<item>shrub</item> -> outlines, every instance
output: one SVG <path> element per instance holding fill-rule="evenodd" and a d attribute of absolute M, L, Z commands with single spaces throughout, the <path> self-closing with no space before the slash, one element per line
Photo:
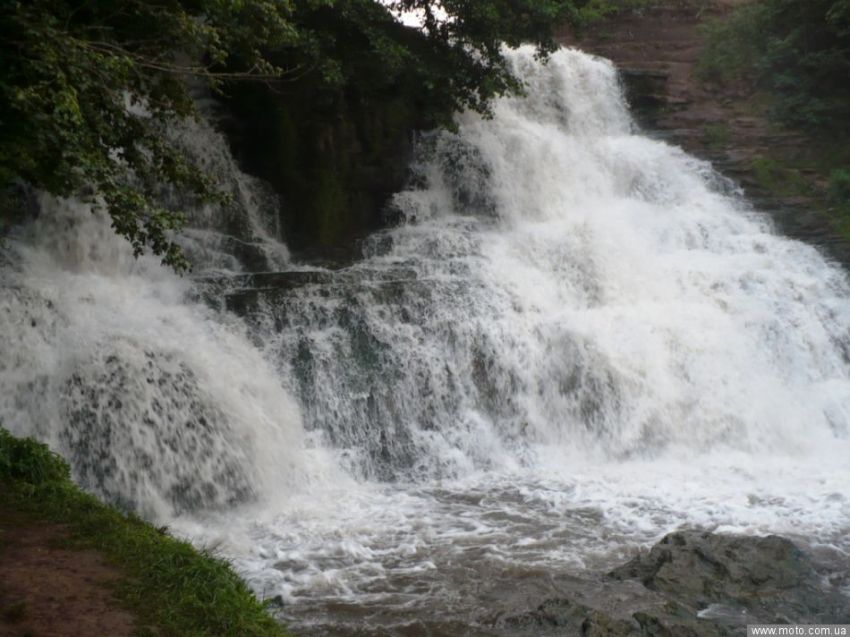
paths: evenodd
<path fill-rule="evenodd" d="M 50 451 L 46 445 L 29 438 L 22 439 L 16 438 L 4 429 L 0 427 L 0 480 L 5 481 L 13 480 L 35 485 L 41 485 L 52 482 L 60 482 L 69 478 L 69 466 L 60 456 Z"/>
<path fill-rule="evenodd" d="M 846 166 L 841 168 L 836 169 L 831 172 L 829 182 L 829 193 L 831 198 L 835 201 L 841 203 L 850 203 L 850 166 Z"/>
<path fill-rule="evenodd" d="M 717 21 L 706 27 L 707 43 L 699 66 L 703 78 L 724 81 L 737 77 L 749 77 L 774 97 L 772 116 L 779 122 L 785 125 L 829 135 L 847 135 L 850 130 L 850 45 L 850 0 L 766 0 L 740 6 L 727 21 Z"/>

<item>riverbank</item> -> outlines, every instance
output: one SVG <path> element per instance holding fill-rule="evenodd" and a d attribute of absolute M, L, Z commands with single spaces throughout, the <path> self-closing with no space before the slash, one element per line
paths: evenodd
<path fill-rule="evenodd" d="M 0 634 L 14 636 L 145 635 L 182 636 L 286 637 L 286 633 L 224 561 L 208 551 L 200 551 L 133 516 L 126 516 L 79 490 L 70 480 L 66 462 L 35 441 L 16 439 L 0 428 Z"/>

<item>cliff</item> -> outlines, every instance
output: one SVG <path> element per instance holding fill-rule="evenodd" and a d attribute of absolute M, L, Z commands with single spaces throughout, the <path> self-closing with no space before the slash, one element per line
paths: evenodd
<path fill-rule="evenodd" d="M 845 264 L 850 263 L 850 239 L 845 222 L 831 212 L 826 196 L 828 164 L 824 159 L 829 153 L 822 140 L 777 126 L 769 117 L 770 95 L 741 78 L 719 82 L 705 76 L 702 67 L 707 38 L 706 28 L 714 21 L 727 20 L 734 9 L 750 0 L 664 0 L 641 10 L 624 11 L 578 34 L 568 31 L 562 32 L 562 42 L 610 59 L 620 68 L 631 104 L 641 125 L 652 133 L 712 163 L 718 170 L 737 181 L 757 208 L 769 212 L 783 232 L 821 246 L 829 255 Z"/>

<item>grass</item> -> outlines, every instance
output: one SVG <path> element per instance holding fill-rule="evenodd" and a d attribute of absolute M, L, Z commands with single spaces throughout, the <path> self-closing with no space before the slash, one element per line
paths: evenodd
<path fill-rule="evenodd" d="M 731 132 L 727 124 L 720 122 L 705 124 L 703 128 L 703 138 L 708 145 L 713 148 L 722 148 L 728 145 L 731 140 Z"/>
<path fill-rule="evenodd" d="M 116 586 L 117 599 L 140 620 L 139 634 L 145 636 L 170 637 L 286 637 L 287 633 L 271 616 L 224 560 L 170 536 L 133 515 L 127 516 L 78 489 L 70 480 L 68 464 L 45 446 L 30 439 L 17 439 L 0 427 L 0 506 L 18 513 L 35 522 L 66 524 L 70 534 L 69 544 L 74 548 L 97 549 L 126 576 Z"/>
<path fill-rule="evenodd" d="M 829 211 L 833 220 L 834 225 L 846 236 L 850 236 L 850 165 L 832 170 L 829 180 L 828 196 L 830 205 Z"/>
<path fill-rule="evenodd" d="M 752 160 L 751 166 L 754 177 L 761 187 L 770 192 L 782 196 L 789 196 L 808 195 L 812 194 L 812 188 L 804 176 L 796 169 L 777 159 L 759 156 Z"/>

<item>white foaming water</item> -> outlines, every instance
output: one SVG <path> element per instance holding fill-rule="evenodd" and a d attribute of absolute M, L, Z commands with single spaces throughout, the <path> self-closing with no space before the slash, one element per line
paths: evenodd
<path fill-rule="evenodd" d="M 117 236 L 103 213 L 93 213 L 90 206 L 39 195 L 37 219 L 5 239 L 0 254 L 0 422 L 14 433 L 39 437 L 70 460 L 75 479 L 92 492 L 153 519 L 166 522 L 189 510 L 230 508 L 244 502 L 270 502 L 325 478 L 328 465 L 303 432 L 299 409 L 282 386 L 274 370 L 251 343 L 241 325 L 195 301 L 203 290 L 159 265 L 153 257 L 134 259 L 129 243 Z M 193 124 L 173 133 L 193 142 L 206 167 L 234 197 L 231 205 L 215 211 L 215 221 L 195 228 L 184 241 L 187 253 L 204 274 L 241 267 L 231 245 L 238 244 L 240 257 L 249 252 L 251 260 L 279 264 L 287 259 L 286 247 L 270 239 L 255 204 L 263 191 L 236 170 L 223 139 L 206 126 Z M 211 215 L 209 210 L 195 210 L 191 216 L 195 224 Z M 242 238 L 222 234 L 219 228 L 227 225 Z"/>
<path fill-rule="evenodd" d="M 285 616 L 303 631 L 319 634 L 397 634 L 406 630 L 450 634 L 482 633 L 495 612 L 517 602 L 518 581 L 533 601 L 553 592 L 544 582 L 565 573 L 608 566 L 681 524 L 754 533 L 780 532 L 849 550 L 850 292 L 846 275 L 811 247 L 777 235 L 707 164 L 635 131 L 611 64 L 576 51 L 559 51 L 544 67 L 524 48 L 508 56 L 528 86 L 528 97 L 499 100 L 492 119 L 461 115 L 457 134 L 440 133 L 424 141 L 415 187 L 395 197 L 407 224 L 370 239 L 366 259 L 337 274 L 283 293 L 256 292 L 253 314 L 257 325 L 277 326 L 277 339 L 264 332 L 268 356 L 278 358 L 312 430 L 321 432 L 351 472 L 373 488 L 304 501 L 298 508 L 243 529 L 230 547 L 260 592 L 285 598 Z"/>
<path fill-rule="evenodd" d="M 338 272 L 298 270 L 300 285 L 290 275 L 238 277 L 219 286 L 181 281 L 144 260 L 134 264 L 101 221 L 72 214 L 73 236 L 63 232 L 61 210 L 10 245 L 4 276 L 0 417 L 17 432 L 35 432 L 72 456 L 77 476 L 91 489 L 166 517 L 193 507 L 213 510 L 172 519 L 174 526 L 200 542 L 218 542 L 263 596 L 282 596 L 285 616 L 303 634 L 483 634 L 499 611 L 550 594 L 556 577 L 610 565 L 680 524 L 756 533 L 779 532 L 850 551 L 850 289 L 846 275 L 810 247 L 777 235 L 708 165 L 634 131 L 611 64 L 576 51 L 559 50 L 545 67 L 525 48 L 507 55 L 528 86 L 528 97 L 499 100 L 492 119 L 461 115 L 457 134 L 441 133 L 424 140 L 414 187 L 395 198 L 406 224 L 370 238 L 364 260 Z M 191 253 L 218 274 L 238 271 L 257 258 L 265 270 L 286 262 L 253 214 L 236 248 L 218 212 L 192 235 L 202 246 Z M 186 300 L 221 292 L 246 322 Z"/>

